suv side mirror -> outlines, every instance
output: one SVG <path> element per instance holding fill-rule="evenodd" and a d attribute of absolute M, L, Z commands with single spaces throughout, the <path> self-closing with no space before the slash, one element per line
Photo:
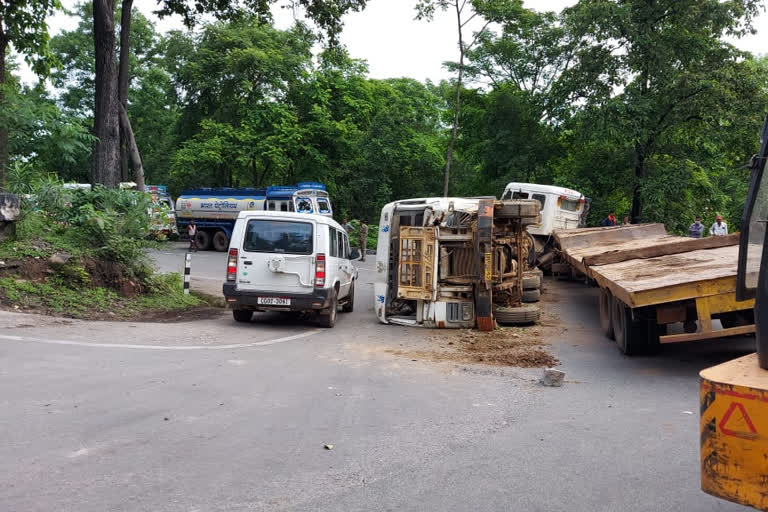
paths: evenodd
<path fill-rule="evenodd" d="M 355 260 L 360 258 L 360 251 L 356 248 L 352 248 L 350 249 L 349 258 L 351 260 Z"/>

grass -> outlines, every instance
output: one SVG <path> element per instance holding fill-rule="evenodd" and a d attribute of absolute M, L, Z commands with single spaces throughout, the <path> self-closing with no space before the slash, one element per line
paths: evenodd
<path fill-rule="evenodd" d="M 24 309 L 34 309 L 79 318 L 94 318 L 105 317 L 111 313 L 118 318 L 134 318 L 149 312 L 166 312 L 187 310 L 207 305 L 207 302 L 196 296 L 183 294 L 181 277 L 177 274 L 163 274 L 152 277 L 151 288 L 148 293 L 132 297 L 122 297 L 112 288 L 82 286 L 74 288 L 69 286 L 56 275 L 45 282 L 36 282 L 10 277 L 0 278 L 0 301 Z"/>

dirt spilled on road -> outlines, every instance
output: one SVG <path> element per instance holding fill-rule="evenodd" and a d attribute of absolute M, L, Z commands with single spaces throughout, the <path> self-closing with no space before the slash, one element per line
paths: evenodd
<path fill-rule="evenodd" d="M 478 363 L 490 365 L 530 368 L 541 367 L 550 367 L 558 365 L 559 361 L 546 350 L 547 344 L 542 340 L 541 331 L 537 326 L 526 328 L 502 328 L 487 332 L 472 330 L 462 330 L 458 331 L 446 330 L 439 331 L 427 340 L 427 347 L 414 347 L 410 349 L 390 349 L 385 352 L 405 357 L 435 361 L 451 361 L 461 363 Z"/>

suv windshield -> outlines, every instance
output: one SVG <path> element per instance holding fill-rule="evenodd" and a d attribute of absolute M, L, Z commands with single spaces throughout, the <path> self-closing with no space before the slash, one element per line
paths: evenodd
<path fill-rule="evenodd" d="M 312 240 L 312 223 L 266 220 L 250 220 L 247 225 L 243 249 L 250 252 L 264 252 L 290 254 L 312 254 L 313 247 Z"/>

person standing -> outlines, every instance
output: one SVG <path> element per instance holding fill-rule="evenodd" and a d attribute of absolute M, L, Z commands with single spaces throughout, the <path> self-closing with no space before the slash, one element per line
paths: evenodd
<path fill-rule="evenodd" d="M 694 223 L 690 225 L 689 230 L 689 237 L 694 238 L 702 238 L 704 233 L 703 234 L 704 227 L 702 223 L 702 216 L 696 215 Z"/>
<path fill-rule="evenodd" d="M 188 226 L 188 230 L 187 230 L 190 241 L 189 250 L 191 252 L 197 252 L 197 244 L 196 240 L 197 228 L 194 222 L 194 220 L 190 220 L 190 222 Z"/>
<path fill-rule="evenodd" d="M 717 236 L 724 236 L 728 234 L 727 224 L 723 220 L 722 215 L 717 215 L 715 221 L 709 229 L 710 235 Z"/>
<path fill-rule="evenodd" d="M 358 234 L 359 238 L 359 243 L 361 255 L 360 261 L 365 261 L 367 247 L 368 231 L 368 227 L 365 221 L 361 218 L 360 222 Z"/>
<path fill-rule="evenodd" d="M 601 221 L 601 226 L 616 226 L 617 224 L 617 220 L 615 215 L 615 211 L 611 210 L 606 218 Z"/>

